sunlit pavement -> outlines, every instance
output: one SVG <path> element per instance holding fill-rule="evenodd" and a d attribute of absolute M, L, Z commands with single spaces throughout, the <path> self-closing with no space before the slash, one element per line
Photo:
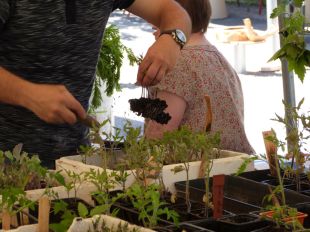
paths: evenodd
<path fill-rule="evenodd" d="M 265 66 L 268 60 L 273 53 L 272 44 L 268 38 L 265 42 L 246 46 L 246 72 L 238 75 L 242 83 L 245 105 L 245 127 L 250 142 L 258 154 L 266 152 L 262 137 L 262 131 L 274 128 L 281 139 L 284 138 L 285 132 L 284 126 L 272 120 L 277 115 L 284 116 L 284 109 L 282 102 L 283 97 L 282 76 L 281 71 L 273 72 L 261 72 L 261 67 Z M 131 112 L 129 108 L 128 99 L 133 98 L 139 98 L 142 93 L 141 88 L 134 85 L 136 79 L 137 67 L 129 66 L 128 62 L 125 62 L 121 71 L 121 80 L 122 92 L 115 93 L 111 101 L 113 105 L 111 114 L 112 120 L 117 127 L 121 127 L 126 119 L 131 120 L 137 126 L 143 126 L 143 118 L 137 116 Z M 148 47 L 154 42 L 151 26 L 142 20 L 134 16 L 127 17 L 120 11 L 116 11 L 110 19 L 109 23 L 116 24 L 120 29 L 122 41 L 125 45 L 131 48 L 136 55 L 145 54 Z M 238 25 L 242 24 L 242 18 L 250 16 L 254 27 L 259 33 L 266 29 L 266 22 L 265 15 L 258 15 L 256 11 L 251 8 L 252 13 L 234 6 L 232 10 L 235 13 L 230 13 L 229 18 L 224 19 L 225 22 L 233 22 Z M 219 24 L 224 20 L 213 20 L 207 33 L 209 39 L 224 55 L 232 65 L 235 61 L 234 46 L 217 42 L 215 38 L 215 33 L 218 28 L 224 26 Z M 295 82 L 296 102 L 305 97 L 304 109 L 308 110 L 310 105 L 310 88 L 309 71 L 303 84 L 295 77 Z"/>

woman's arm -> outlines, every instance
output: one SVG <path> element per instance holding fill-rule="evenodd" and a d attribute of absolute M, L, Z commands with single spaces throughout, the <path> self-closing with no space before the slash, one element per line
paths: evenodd
<path fill-rule="evenodd" d="M 182 121 L 186 108 L 187 104 L 185 100 L 183 98 L 176 95 L 172 93 L 165 91 L 158 91 L 156 96 L 162 100 L 165 100 L 168 106 L 165 111 L 165 112 L 170 114 L 171 118 L 171 120 L 166 124 L 160 124 L 152 120 L 149 121 L 146 126 L 145 131 L 145 136 L 146 138 L 155 139 L 160 138 L 162 137 L 164 132 L 168 131 L 172 131 L 178 129 Z"/>

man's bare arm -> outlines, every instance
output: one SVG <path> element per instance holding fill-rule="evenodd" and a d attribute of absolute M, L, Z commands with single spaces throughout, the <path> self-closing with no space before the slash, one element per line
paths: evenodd
<path fill-rule="evenodd" d="M 187 13 L 178 3 L 173 0 L 136 0 L 127 10 L 139 16 L 154 25 L 158 27 L 161 31 L 171 29 L 179 29 L 183 31 L 188 39 L 191 33 L 191 20 Z M 149 49 L 145 57 L 139 67 L 137 78 L 137 82 L 144 86 L 153 85 L 157 84 L 161 80 L 163 76 L 173 68 L 180 53 L 180 46 L 174 41 L 170 35 L 161 35 Z"/>
<path fill-rule="evenodd" d="M 76 122 L 77 118 L 86 118 L 86 113 L 81 105 L 63 85 L 56 85 L 34 84 L 19 77 L 1 67 L 0 68 L 0 102 L 24 107 L 30 110 L 43 120 L 49 123 L 68 123 L 72 124 Z"/>

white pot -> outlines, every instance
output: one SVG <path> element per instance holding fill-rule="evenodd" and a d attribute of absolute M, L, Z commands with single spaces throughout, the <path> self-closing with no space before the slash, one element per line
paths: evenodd
<path fill-rule="evenodd" d="M 95 155 L 91 157 L 87 157 L 86 164 L 82 162 L 82 156 L 77 155 L 73 156 L 63 157 L 56 161 L 56 170 L 60 170 L 64 169 L 72 171 L 79 174 L 90 171 L 91 169 L 103 171 L 103 170 L 100 166 L 102 163 L 102 158 Z M 244 161 L 244 159 L 249 157 L 249 155 L 243 153 L 221 150 L 220 153 L 219 158 L 214 160 L 210 176 L 217 174 L 231 174 L 236 172 L 240 166 Z M 175 166 L 179 166 L 183 164 L 174 164 L 170 165 L 165 165 L 162 170 L 162 176 L 165 187 L 171 192 L 174 193 L 175 191 L 174 183 L 180 181 L 186 180 L 186 172 L 182 171 L 174 174 L 172 170 Z M 190 162 L 189 179 L 194 179 L 198 178 L 199 170 L 201 161 L 197 161 L 195 162 Z M 136 181 L 133 174 L 134 170 L 127 170 L 128 176 L 126 183 L 126 188 Z M 247 171 L 254 170 L 254 164 L 253 162 L 247 166 Z M 122 189 L 121 184 L 110 190 Z M 108 169 L 108 173 L 114 171 Z"/>
<path fill-rule="evenodd" d="M 105 224 L 105 226 L 116 231 L 117 227 L 120 225 L 128 225 L 128 231 L 152 232 L 154 232 L 154 230 L 149 229 L 145 228 L 135 225 L 130 224 L 127 222 L 118 218 L 113 217 L 106 215 L 97 215 L 93 217 L 85 219 L 79 218 L 75 218 L 72 224 L 68 230 L 67 232 L 86 232 L 84 231 L 94 232 L 94 231 L 98 232 L 102 230 L 97 230 L 94 227 L 94 222 L 98 223 L 98 227 L 97 228 L 101 228 L 103 221 Z"/>
<path fill-rule="evenodd" d="M 38 232 L 37 229 L 38 225 L 36 224 L 31 224 L 33 225 L 29 225 L 21 226 L 15 229 L 9 230 L 2 230 L 1 228 L 0 232 Z"/>
<path fill-rule="evenodd" d="M 85 231 L 94 232 L 100 232 L 101 227 L 103 222 L 105 223 L 105 226 L 116 231 L 119 225 L 128 225 L 128 231 L 150 232 L 154 232 L 156 231 L 150 229 L 131 224 L 130 224 L 126 221 L 113 217 L 106 215 L 96 215 L 95 217 L 83 219 L 81 218 L 75 218 L 67 232 L 87 232 Z M 5 231 L 7 232 L 39 232 L 38 230 L 38 226 L 37 224 L 33 224 L 31 225 L 21 226 L 16 229 L 8 230 Z M 98 223 L 96 228 L 94 228 L 94 223 Z M 4 230 L 0 230 L 0 232 L 4 232 Z"/>

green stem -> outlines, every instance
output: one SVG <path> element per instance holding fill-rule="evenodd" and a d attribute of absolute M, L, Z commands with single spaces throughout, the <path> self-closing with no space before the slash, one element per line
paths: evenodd
<path fill-rule="evenodd" d="M 191 211 L 191 205 L 189 197 L 189 163 L 184 163 L 186 174 L 186 197 L 185 195 L 187 208 L 187 213 L 190 213 Z"/>
<path fill-rule="evenodd" d="M 275 162 L 277 174 L 278 179 L 281 190 L 282 204 L 282 205 L 286 205 L 285 192 L 284 194 L 283 179 L 281 177 L 280 168 L 278 158 L 278 157 L 275 153 Z"/>

